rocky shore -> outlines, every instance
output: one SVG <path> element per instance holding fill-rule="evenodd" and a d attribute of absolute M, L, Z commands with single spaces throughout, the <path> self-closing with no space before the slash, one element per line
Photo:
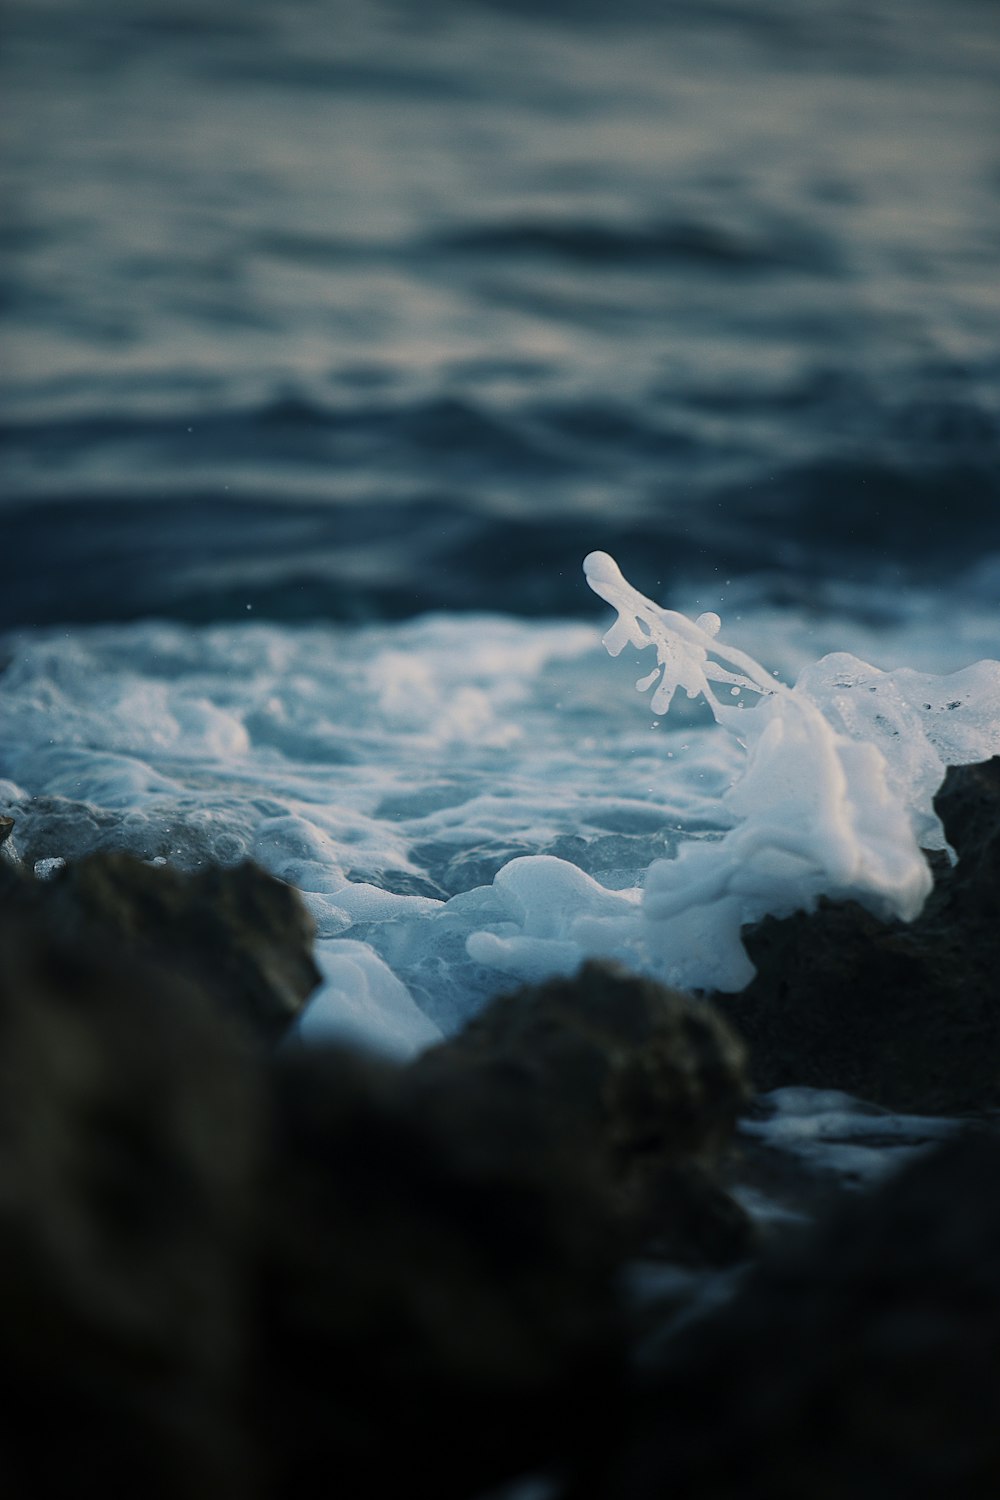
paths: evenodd
<path fill-rule="evenodd" d="M 938 804 L 960 863 L 939 862 L 935 895 L 912 928 L 884 925 L 848 906 L 762 926 L 751 936 L 758 977 L 747 994 L 714 1006 L 595 962 L 571 978 L 499 997 L 457 1036 L 401 1067 L 343 1048 L 304 1048 L 289 1030 L 316 983 L 309 918 L 294 891 L 250 865 L 185 875 L 118 854 L 96 855 L 39 881 L 14 860 L 9 819 L 0 830 L 0 1288 L 0 1384 L 3 1390 L 0 1492 L 14 1500 L 95 1491 L 155 1497 L 429 1496 L 442 1500 L 652 1500 L 656 1497 L 991 1497 L 1000 1491 L 1000 1025 L 996 978 L 1000 923 L 1000 762 L 950 773 Z M 848 1091 L 878 1107 L 973 1117 L 870 1191 L 847 1193 L 803 1183 L 750 1130 L 763 1091 L 795 1085 Z M 777 1184 L 788 1213 L 754 1211 Z"/>

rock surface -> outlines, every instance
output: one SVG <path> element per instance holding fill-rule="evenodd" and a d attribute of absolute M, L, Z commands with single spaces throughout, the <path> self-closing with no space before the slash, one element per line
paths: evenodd
<path fill-rule="evenodd" d="M 605 962 L 586 963 L 577 976 L 527 987 L 496 999 L 457 1036 L 424 1054 L 409 1070 L 413 1085 L 442 1100 L 461 1088 L 469 1096 L 506 1090 L 542 1122 L 570 1170 L 591 1176 L 607 1197 L 632 1249 L 688 1263 L 723 1262 L 748 1254 L 753 1240 L 749 1220 L 715 1182 L 715 1168 L 731 1139 L 737 1115 L 751 1096 L 742 1045 L 711 1006 Z"/>
<path fill-rule="evenodd" d="M 563 1171 L 542 1122 L 506 1091 L 431 1097 L 409 1088 L 403 1074 L 343 1052 L 323 1051 L 284 1060 L 276 1076 L 276 1156 L 264 1203 L 265 1236 L 259 1330 L 258 1429 L 269 1431 L 273 1494 L 292 1497 L 315 1494 L 317 1475 L 365 1474 L 364 1494 L 471 1497 L 534 1465 L 583 1454 L 617 1383 L 624 1329 L 615 1282 L 621 1247 L 591 1185 Z"/>
<path fill-rule="evenodd" d="M 927 1500 L 960 1494 L 964 1500 L 992 1500 L 1000 1490 L 1000 1140 L 969 1135 L 915 1162 L 875 1194 L 852 1202 L 812 1239 L 773 1257 L 748 1279 L 729 1306 L 675 1338 L 661 1370 L 630 1403 L 632 1433 L 606 1469 L 571 1491 L 573 1500 L 658 1500 L 666 1494 L 709 1500 L 845 1500 L 883 1500 L 888 1495 Z"/>
<path fill-rule="evenodd" d="M 719 1183 L 732 1179 L 731 1132 L 749 1097 L 744 1048 L 713 1008 L 606 964 L 495 1000 L 464 1032 L 403 1069 L 340 1050 L 271 1049 L 315 981 L 308 922 L 294 893 L 252 867 L 188 875 L 103 854 L 39 881 L 0 861 L 0 1382 L 7 1433 L 0 1447 L 0 1490 L 16 1498 L 73 1493 L 82 1476 L 106 1493 L 184 1500 L 223 1493 L 297 1500 L 326 1483 L 350 1493 L 476 1497 L 523 1474 L 554 1474 L 561 1500 L 651 1500 L 666 1493 L 718 1500 L 960 1495 L 977 1500 L 1000 1491 L 996 1397 L 1000 1350 L 1000 1144 L 986 1132 L 923 1158 L 882 1189 L 847 1206 L 811 1240 L 798 1229 L 747 1274 L 748 1218 Z M 786 988 L 763 993 L 752 1039 L 764 1081 L 820 1082 L 929 1107 L 953 1107 L 960 1088 L 981 1108 L 996 1075 L 989 964 L 995 961 L 1000 765 L 952 776 L 939 803 L 963 859 L 940 880 L 919 927 L 888 929 L 847 908 L 821 911 L 790 951 Z M 625 1290 L 638 1253 L 660 1280 L 660 1299 L 636 1307 Z M 707 1276 L 724 1285 L 728 1303 L 695 1319 L 688 1288 Z"/>
<path fill-rule="evenodd" d="M 159 970 L 176 972 L 202 989 L 211 1000 L 242 1019 L 264 1040 L 276 1040 L 292 1021 L 321 977 L 312 957 L 313 922 L 296 891 L 249 862 L 226 870 L 215 865 L 189 875 L 167 866 L 152 866 L 123 853 L 98 853 L 66 867 L 44 882 L 7 877 L 2 894 L 8 909 L 29 913 L 53 938 L 69 946 L 95 944 L 154 963 Z"/>
<path fill-rule="evenodd" d="M 317 1476 L 365 1472 L 366 1493 L 472 1496 L 536 1467 L 585 1474 L 621 1395 L 629 1313 L 620 1287 L 623 1260 L 639 1223 L 649 1243 L 708 1262 L 746 1252 L 743 1217 L 710 1176 L 746 1090 L 739 1048 L 707 1008 L 607 967 L 496 1003 L 464 1039 L 405 1069 L 336 1049 L 264 1052 L 234 1018 L 240 1007 L 207 1003 L 201 977 L 138 956 L 162 951 L 144 938 L 181 897 L 165 873 L 103 857 L 42 883 L 10 872 L 0 925 L 0 1272 L 0 1386 L 20 1437 L 3 1451 L 5 1494 L 56 1495 L 81 1471 L 109 1492 L 183 1498 L 222 1492 L 293 1497 L 313 1494 Z M 220 973 L 234 984 L 221 941 L 242 941 L 212 913 Z M 255 911 L 253 882 L 228 886 L 228 899 Z M 61 1441 L 39 1454 L 35 1433 L 53 1421 Z"/>
<path fill-rule="evenodd" d="M 85 1484 L 94 1493 L 166 1497 L 252 1494 L 242 1435 L 242 1393 L 249 1332 L 245 1317 L 252 1180 L 262 1124 L 258 1077 L 238 1032 L 177 979 L 92 944 L 64 942 L 31 913 L 6 907 L 0 915 L 0 1266 L 0 1388 L 4 1392 L 0 1474 L 4 1495 L 30 1497 L 68 1494 Z"/>
<path fill-rule="evenodd" d="M 840 1089 L 894 1109 L 956 1113 L 997 1109 L 1000 1099 L 1000 757 L 984 764 L 951 769 L 935 804 L 960 860 L 950 869 L 943 857 L 936 860 L 936 884 L 923 912 L 913 924 L 883 923 L 855 904 L 822 904 L 815 914 L 765 921 L 747 935 L 747 947 L 759 973 L 746 991 L 719 1002 L 721 1010 L 749 1045 L 755 1084 L 763 1091 L 791 1084 Z"/>
<path fill-rule="evenodd" d="M 16 820 L 8 816 L 0 815 L 0 865 L 19 868 L 21 863 L 12 835 Z"/>

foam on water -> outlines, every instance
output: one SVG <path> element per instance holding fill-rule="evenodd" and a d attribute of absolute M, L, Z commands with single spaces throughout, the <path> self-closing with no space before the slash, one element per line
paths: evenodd
<path fill-rule="evenodd" d="M 1000 662 L 986 660 L 942 677 L 901 669 L 887 673 L 845 652 L 824 656 L 789 688 L 745 653 L 717 640 L 722 621 L 712 612 L 694 621 L 654 604 L 629 585 L 610 556 L 595 552 L 584 564 L 590 586 L 617 610 L 617 620 L 603 640 L 613 657 L 627 646 L 656 650 L 658 665 L 635 685 L 641 692 L 653 688 L 652 712 L 666 713 L 678 688 L 707 705 L 715 721 L 746 750 L 745 766 L 721 801 L 734 823 L 717 843 L 686 843 L 673 860 L 655 860 L 646 875 L 643 905 L 645 954 L 674 984 L 730 992 L 746 986 L 755 972 L 741 941 L 742 928 L 764 917 L 814 909 L 819 896 L 860 902 L 880 916 L 913 920 L 933 885 L 923 848 L 945 848 L 945 835 L 932 803 L 948 765 L 985 759 L 1000 751 Z"/>
<path fill-rule="evenodd" d="M 0 680 L 0 805 L 16 817 L 15 841 L 31 863 L 115 847 L 184 867 L 251 857 L 301 889 L 317 921 L 324 986 L 303 1024 L 306 1037 L 338 1031 L 405 1054 L 424 1045 L 513 981 L 573 970 L 585 953 L 608 953 L 669 977 L 679 962 L 662 936 L 679 910 L 675 872 L 707 872 L 714 901 L 688 905 L 680 925 L 716 955 L 714 973 L 688 951 L 686 982 L 710 985 L 721 977 L 719 933 L 730 923 L 729 964 L 739 952 L 737 913 L 758 909 L 788 874 L 752 845 L 753 807 L 790 794 L 786 761 L 767 763 L 767 705 L 789 702 L 792 689 L 771 690 L 773 669 L 800 679 L 794 693 L 823 704 L 828 733 L 842 762 L 852 746 L 883 798 L 898 799 L 900 778 L 915 789 L 906 838 L 933 841 L 926 797 L 945 760 L 978 754 L 982 732 L 955 730 L 967 718 L 946 705 L 984 692 L 982 677 L 962 671 L 939 704 L 926 674 L 955 670 L 995 647 L 995 612 L 959 598 L 928 601 L 911 592 L 882 630 L 788 611 L 742 608 L 741 640 L 768 661 L 754 707 L 718 710 L 743 731 L 761 714 L 756 769 L 749 737 L 725 732 L 705 706 L 678 694 L 666 719 L 650 721 L 590 626 L 486 616 L 432 616 L 403 624 L 359 627 L 187 626 L 155 622 L 9 635 Z M 856 662 L 848 690 L 843 657 L 801 669 L 839 640 L 894 669 L 889 676 Z M 937 726 L 910 763 L 885 751 L 910 734 L 912 716 Z M 697 647 L 717 651 L 720 638 L 700 628 Z M 868 801 L 862 834 L 879 833 Z"/>
<path fill-rule="evenodd" d="M 772 1150 L 798 1159 L 814 1173 L 833 1178 L 848 1189 L 866 1186 L 920 1151 L 954 1135 L 961 1127 L 961 1122 L 943 1118 L 891 1113 L 839 1091 L 787 1086 L 758 1097 L 753 1116 L 741 1120 L 738 1130 L 745 1139 L 758 1141 Z M 758 1206 L 764 1217 L 774 1206 L 762 1201 Z"/>

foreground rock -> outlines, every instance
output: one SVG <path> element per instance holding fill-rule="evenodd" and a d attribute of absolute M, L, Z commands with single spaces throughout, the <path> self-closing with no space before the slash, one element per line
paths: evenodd
<path fill-rule="evenodd" d="M 259 1309 L 256 1429 L 267 1435 L 271 1493 L 283 1497 L 313 1496 L 319 1476 L 365 1475 L 357 1494 L 472 1497 L 534 1466 L 585 1466 L 592 1433 L 602 1433 L 620 1374 L 624 1327 L 617 1289 L 619 1241 L 592 1184 L 568 1172 L 543 1122 L 517 1094 L 498 1090 L 432 1098 L 410 1089 L 398 1071 L 331 1050 L 284 1060 L 276 1076 L 276 1153 L 263 1204 L 262 1278 Z"/>
<path fill-rule="evenodd" d="M 212 1001 L 243 1020 L 265 1041 L 275 1041 L 288 1027 L 321 977 L 312 957 L 313 923 L 296 891 L 249 862 L 229 869 L 212 866 L 190 875 L 167 866 L 151 866 L 125 853 L 97 853 L 65 868 L 46 881 L 18 877 L 9 867 L 0 867 L 3 880 L 2 898 L 9 912 L 21 912 L 63 946 L 95 946 L 140 959 L 198 986 Z"/>
<path fill-rule="evenodd" d="M 618 1500 L 659 1500 L 663 1495 L 697 1496 L 699 1500 L 771 1500 L 809 1495 L 824 1500 L 881 1500 L 890 1495 L 922 1500 L 961 1495 L 964 1500 L 992 1500 L 1000 1491 L 1000 1422 L 996 1419 L 1000 1362 L 1000 1141 L 969 1136 L 913 1164 L 874 1196 L 853 1202 L 822 1232 L 762 1266 L 725 1310 L 674 1339 L 661 1372 L 636 1396 L 629 1436 L 608 1467 L 572 1491 L 573 1500 L 612 1495 Z"/>
<path fill-rule="evenodd" d="M 92 884 L 59 893 L 56 908 L 30 883 L 0 908 L 0 1381 L 5 1396 L 0 1482 L 11 1499 L 73 1494 L 82 1476 L 96 1492 L 177 1500 L 228 1494 L 295 1497 L 363 1471 L 363 1494 L 470 1495 L 523 1469 L 582 1451 L 577 1427 L 594 1428 L 618 1383 L 624 1328 L 617 1288 L 620 1241 L 592 1184 L 568 1171 L 544 1121 L 509 1090 L 433 1104 L 398 1070 L 340 1050 L 269 1056 L 196 984 L 140 961 L 130 943 L 110 943 L 105 904 L 92 924 L 82 918 Z"/>
<path fill-rule="evenodd" d="M 4 1392 L 0 1487 L 11 1498 L 73 1494 L 83 1482 L 95 1494 L 170 1497 L 253 1493 L 243 1434 L 243 1389 L 250 1337 L 246 1316 L 253 1184 L 263 1127 L 259 1080 L 240 1033 L 179 980 L 90 943 L 63 941 L 35 912 L 0 910 L 0 1386 Z"/>
<path fill-rule="evenodd" d="M 118 900 L 127 875 L 103 865 L 101 881 L 63 875 L 44 888 L 11 870 L 0 925 L 0 1379 L 5 1398 L 0 1490 L 14 1500 L 95 1491 L 176 1500 L 226 1495 L 296 1500 L 329 1486 L 344 1493 L 474 1500 L 521 1474 L 550 1473 L 572 1500 L 654 1500 L 664 1494 L 755 1500 L 782 1495 L 987 1499 L 999 1480 L 995 1374 L 1000 1362 L 1000 1145 L 983 1138 L 921 1162 L 879 1195 L 851 1206 L 827 1232 L 769 1262 L 711 1318 L 672 1305 L 668 1332 L 626 1303 L 627 1258 L 638 1247 L 692 1265 L 724 1265 L 746 1251 L 745 1226 L 713 1175 L 747 1091 L 741 1049 L 710 1009 L 605 965 L 498 1001 L 461 1037 L 402 1070 L 341 1050 L 267 1052 L 246 1028 L 233 969 L 219 963 L 233 1003 L 212 1004 L 200 976 L 139 958 L 142 941 L 113 939 L 109 910 L 142 921 L 151 881 Z M 212 915 L 216 938 L 242 930 Z M 636 1356 L 654 1350 L 653 1374 Z"/>
<path fill-rule="evenodd" d="M 726 1263 L 747 1254 L 753 1242 L 749 1220 L 717 1184 L 716 1169 L 750 1093 L 742 1045 L 712 1007 L 608 963 L 590 962 L 573 978 L 557 979 L 498 998 L 455 1038 L 425 1053 L 409 1071 L 410 1086 L 423 1094 L 432 1110 L 446 1108 L 449 1100 L 508 1095 L 524 1116 L 537 1119 L 561 1154 L 567 1171 L 590 1176 L 603 1192 L 631 1250 L 689 1264 Z"/>
<path fill-rule="evenodd" d="M 622 1260 L 638 1240 L 692 1261 L 730 1260 L 747 1251 L 746 1222 L 712 1176 L 747 1090 L 740 1047 L 708 1008 L 606 966 L 499 1001 L 459 1039 L 406 1070 L 340 1050 L 269 1052 L 258 1046 L 313 978 L 296 898 L 253 868 L 188 877 L 103 854 L 41 882 L 7 869 L 0 929 L 0 1382 L 15 1435 L 0 1454 L 4 1493 L 43 1496 L 72 1492 L 80 1473 L 108 1494 L 311 1496 L 319 1477 L 364 1472 L 364 1493 L 472 1497 L 536 1466 L 583 1476 L 605 1444 L 610 1415 L 621 1396 L 629 1317 L 622 1294 Z M 59 1440 L 39 1448 L 37 1433 L 49 1425 Z"/>
<path fill-rule="evenodd" d="M 597 962 L 576 976 L 499 998 L 459 1036 L 400 1071 L 335 1050 L 286 1057 L 276 1073 L 277 1153 L 266 1196 L 258 1423 L 271 1431 L 275 1492 L 310 1495 L 316 1474 L 362 1469 L 368 1493 L 470 1497 L 535 1466 L 584 1475 L 601 1449 L 624 1385 L 621 1372 L 627 1327 L 620 1271 L 634 1249 L 696 1264 L 732 1262 L 751 1248 L 749 1221 L 718 1185 L 714 1172 L 748 1092 L 741 1046 L 708 1006 Z"/>
<path fill-rule="evenodd" d="M 755 1083 L 762 1091 L 791 1084 L 840 1089 L 897 1110 L 954 1113 L 1000 1108 L 1000 757 L 984 764 L 951 769 L 935 804 L 960 861 L 952 870 L 941 857 L 936 864 L 936 885 L 922 915 L 913 924 L 882 923 L 855 904 L 822 904 L 816 914 L 766 921 L 747 935 L 747 947 L 759 973 L 748 989 L 719 1003 L 724 1013 L 749 1044 Z"/>

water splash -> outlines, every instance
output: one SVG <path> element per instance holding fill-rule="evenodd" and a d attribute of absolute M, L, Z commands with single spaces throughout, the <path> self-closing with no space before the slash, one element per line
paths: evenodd
<path fill-rule="evenodd" d="M 933 677 L 903 669 L 887 673 L 843 652 L 823 658 L 789 689 L 746 654 L 718 641 L 719 617 L 705 614 L 696 621 L 658 606 L 630 586 L 607 553 L 590 553 L 583 566 L 590 586 L 618 612 L 603 641 L 614 656 L 627 645 L 656 649 L 657 667 L 636 685 L 642 691 L 657 683 L 650 708 L 665 714 L 678 687 L 707 702 L 717 722 L 738 739 L 746 752 L 745 769 L 721 800 L 732 825 L 718 841 L 687 841 L 672 860 L 656 860 L 647 871 L 642 907 L 643 941 L 650 958 L 675 984 L 730 991 L 745 987 L 755 972 L 740 938 L 741 928 L 762 918 L 813 909 L 820 896 L 856 900 L 880 916 L 913 920 L 931 889 L 932 877 L 921 847 L 944 847 L 945 840 L 932 803 L 947 765 L 979 760 L 1000 752 L 1000 662 L 982 661 L 948 677 Z M 717 694 L 723 684 L 739 697 L 739 704 L 725 704 Z"/>

